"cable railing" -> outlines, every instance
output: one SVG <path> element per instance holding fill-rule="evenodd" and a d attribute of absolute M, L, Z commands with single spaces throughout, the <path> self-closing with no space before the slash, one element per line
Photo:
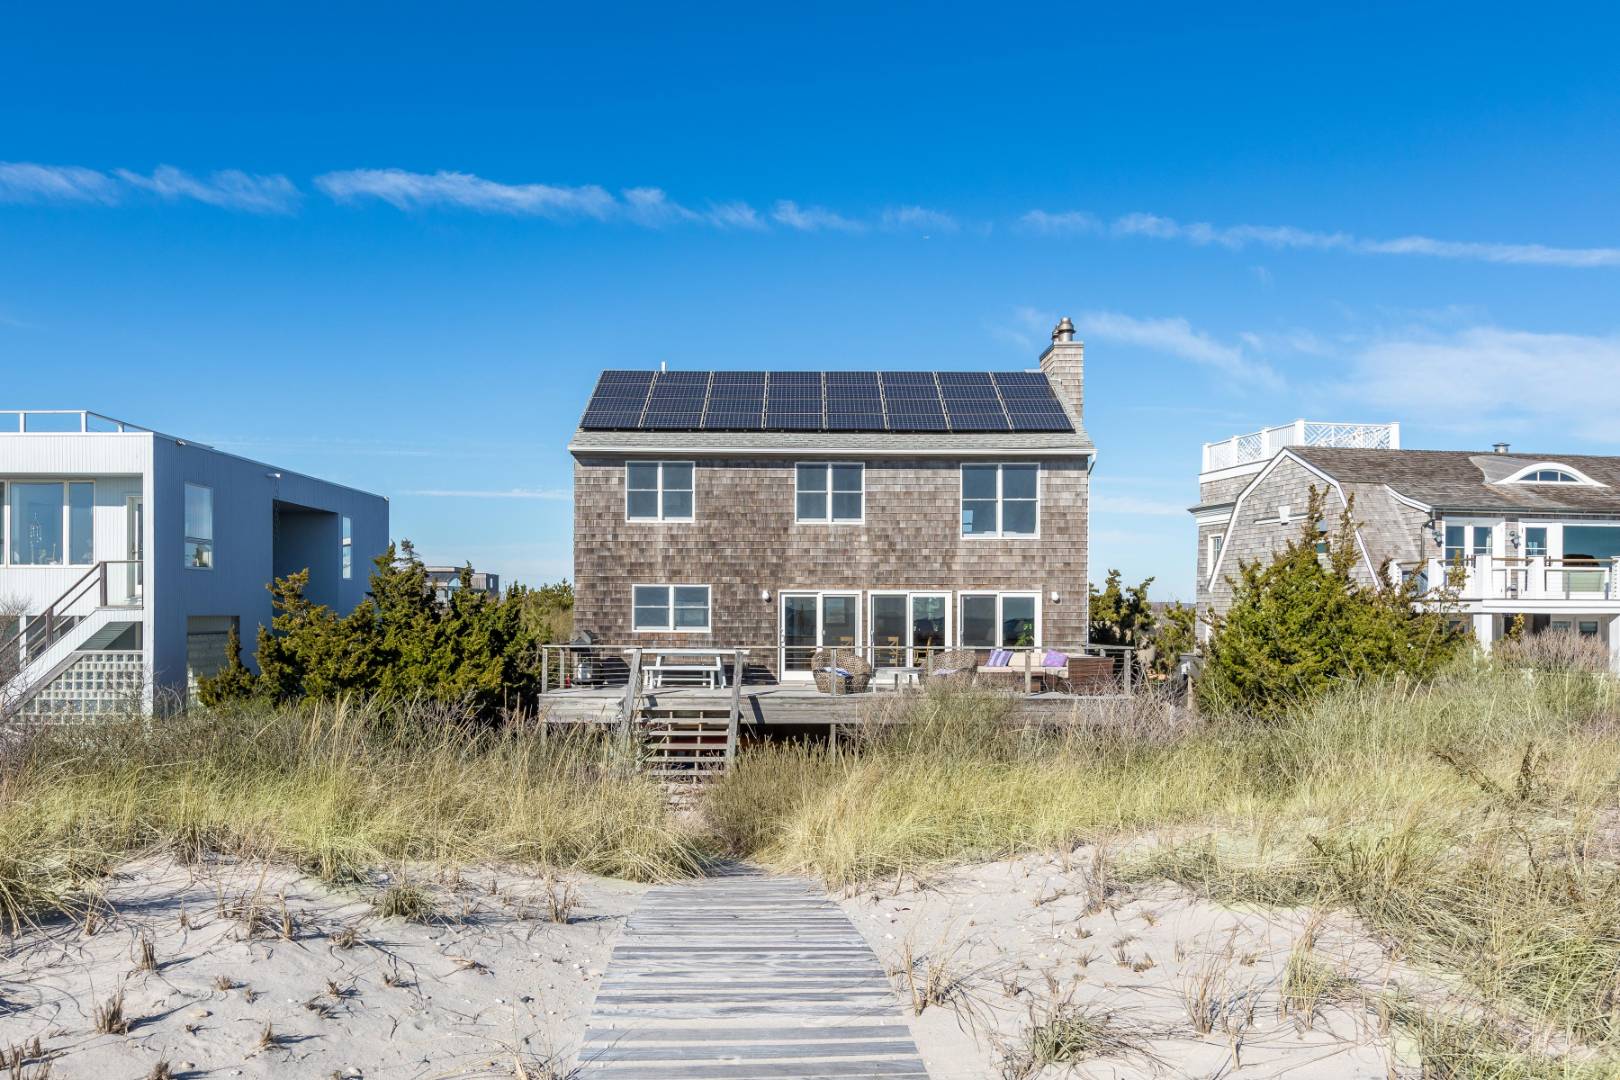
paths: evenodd
<path fill-rule="evenodd" d="M 1620 557 L 1610 559 L 1494 556 L 1480 554 L 1402 564 L 1403 575 L 1418 577 L 1421 592 L 1445 587 L 1454 591 L 1460 600 L 1519 599 L 1577 600 L 1620 600 Z"/>
<path fill-rule="evenodd" d="M 834 644 L 816 645 L 753 644 L 704 646 L 607 643 L 542 645 L 541 660 L 546 692 L 628 690 L 627 701 L 642 693 L 673 689 L 725 690 L 740 687 L 825 686 L 830 696 L 918 688 L 934 678 L 960 675 L 978 684 L 1033 693 L 1132 694 L 1140 679 L 1135 648 L 1127 646 L 1024 645 L 999 648 L 935 644 L 919 646 Z"/>

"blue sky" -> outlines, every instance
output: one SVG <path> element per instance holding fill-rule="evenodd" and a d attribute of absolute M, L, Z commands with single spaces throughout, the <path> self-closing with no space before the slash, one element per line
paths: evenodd
<path fill-rule="evenodd" d="M 1522 8 L 1359 6 L 1356 15 L 1301 13 L 1288 4 L 1122 16 L 1117 5 L 1012 10 L 941 6 L 763 16 L 760 7 L 565 9 L 405 5 L 341 12 L 281 5 L 273 15 L 210 6 L 10 11 L 0 47 L 0 407 L 86 407 L 391 495 L 395 530 L 436 561 L 468 561 L 530 583 L 570 574 L 569 435 L 600 367 L 1013 368 L 1031 365 L 1058 315 L 1070 314 L 1087 344 L 1087 425 L 1102 451 L 1094 484 L 1093 571 L 1157 577 L 1156 596 L 1190 598 L 1199 444 L 1294 418 L 1402 422 L 1406 446 L 1619 451 L 1620 71 L 1611 58 L 1617 18 L 1598 7 L 1530 20 Z"/>

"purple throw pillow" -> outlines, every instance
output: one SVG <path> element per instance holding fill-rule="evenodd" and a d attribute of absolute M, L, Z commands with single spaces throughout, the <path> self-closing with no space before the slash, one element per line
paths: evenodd
<path fill-rule="evenodd" d="M 1045 654 L 1042 661 L 1042 666 L 1047 667 L 1067 667 L 1068 658 L 1066 654 L 1056 650 L 1048 650 Z"/>

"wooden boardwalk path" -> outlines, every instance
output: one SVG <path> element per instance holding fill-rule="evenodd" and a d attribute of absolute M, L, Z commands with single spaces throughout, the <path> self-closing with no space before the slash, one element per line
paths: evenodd
<path fill-rule="evenodd" d="M 742 872 L 650 890 L 628 923 L 609 964 L 588 1025 L 580 1057 L 584 1077 L 608 1080 L 857 1080 L 861 1078 L 927 1078 L 927 1074 L 885 973 L 847 916 L 812 882 Z"/>

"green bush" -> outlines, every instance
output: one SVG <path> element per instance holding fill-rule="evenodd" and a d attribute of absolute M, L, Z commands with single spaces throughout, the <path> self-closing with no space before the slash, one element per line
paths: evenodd
<path fill-rule="evenodd" d="M 1441 598 L 1421 596 L 1415 582 L 1379 587 L 1355 580 L 1352 571 L 1361 557 L 1352 516 L 1353 498 L 1333 532 L 1322 532 L 1324 496 L 1313 487 L 1300 534 L 1269 562 L 1242 563 L 1229 612 L 1212 620 L 1213 630 L 1198 691 L 1199 704 L 1217 712 L 1273 721 L 1298 702 L 1310 701 L 1335 685 L 1397 674 L 1424 681 L 1432 678 L 1454 659 L 1468 635 L 1453 625 Z M 1388 566 L 1379 568 L 1378 579 L 1388 581 Z"/>
<path fill-rule="evenodd" d="M 573 592 L 566 584 L 532 591 L 517 587 L 499 599 L 466 587 L 453 591 L 447 603 L 438 600 L 421 562 L 408 542 L 376 559 L 368 599 L 344 616 L 307 598 L 308 570 L 272 582 L 273 625 L 258 628 L 256 676 L 241 662 L 239 638 L 231 638 L 229 664 L 218 676 L 201 680 L 200 695 L 205 704 L 214 705 L 249 698 L 284 701 L 333 698 L 347 694 L 454 704 L 486 716 L 531 698 L 543 688 L 539 645 L 566 633 Z"/>

